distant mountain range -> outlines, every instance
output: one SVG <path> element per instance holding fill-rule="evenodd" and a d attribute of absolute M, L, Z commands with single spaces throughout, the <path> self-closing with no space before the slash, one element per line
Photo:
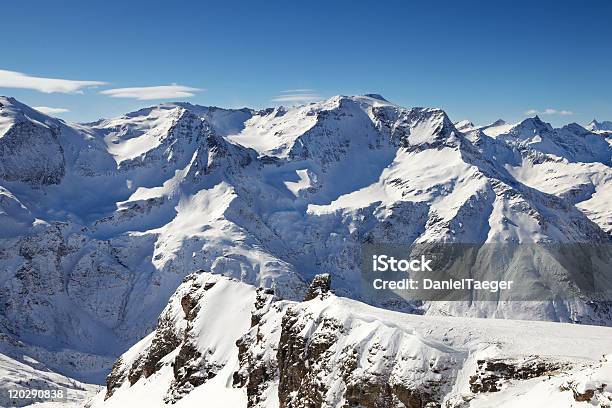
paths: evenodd
<path fill-rule="evenodd" d="M 588 130 L 596 132 L 612 132 L 612 121 L 608 121 L 598 122 L 597 120 L 593 119 L 586 127 Z"/>
<path fill-rule="evenodd" d="M 612 143 L 610 122 L 591 122 L 586 128 L 574 123 L 556 129 L 536 116 L 511 125 L 501 120 L 479 127 L 468 121 L 453 123 L 443 110 L 431 108 L 403 108 L 373 94 L 362 96 L 336 96 L 325 101 L 291 108 L 227 109 L 179 103 L 160 104 L 118 117 L 85 124 L 70 124 L 43 114 L 9 97 L 0 99 L 0 352 L 23 364 L 25 355 L 58 372 L 83 381 L 102 383 L 116 357 L 154 330 L 157 319 L 184 278 L 199 269 L 273 291 L 278 300 L 301 301 L 316 274 L 330 273 L 333 293 L 369 303 L 360 290 L 360 250 L 364 242 L 409 244 L 431 242 L 470 243 L 515 242 L 610 243 L 612 230 Z M 612 324 L 611 304 L 580 299 L 532 302 L 427 302 L 378 306 L 421 314 L 537 320 L 605 325 Z"/>

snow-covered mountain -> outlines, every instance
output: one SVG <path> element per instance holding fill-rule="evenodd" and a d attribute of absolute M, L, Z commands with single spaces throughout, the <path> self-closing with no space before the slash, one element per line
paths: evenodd
<path fill-rule="evenodd" d="M 369 302 L 361 294 L 360 253 L 363 242 L 400 243 L 451 242 L 566 242 L 609 243 L 612 229 L 611 147 L 604 137 L 574 124 L 556 129 L 534 117 L 513 126 L 500 121 L 481 128 L 465 123 L 458 129 L 441 109 L 399 107 L 377 96 L 337 96 L 325 101 L 292 108 L 224 109 L 179 103 L 161 104 L 118 117 L 85 124 L 69 124 L 43 114 L 9 97 L 0 99 L 0 353 L 23 363 L 24 354 L 67 376 L 90 382 L 102 382 L 115 358 L 153 330 L 157 317 L 185 276 L 200 269 L 273 290 L 276 296 L 287 301 L 302 299 L 313 276 L 323 272 L 333 275 L 333 290 L 341 296 Z M 432 302 L 394 306 L 419 313 L 554 321 L 606 325 L 612 322 L 611 304 L 578 300 L 521 303 L 511 302 Z"/>
<path fill-rule="evenodd" d="M 586 127 L 588 130 L 593 131 L 608 132 L 612 132 L 612 121 L 605 121 L 599 122 L 595 119 L 593 119 Z"/>
<path fill-rule="evenodd" d="M 304 302 L 279 300 L 272 292 L 217 275 L 202 273 L 188 276 L 159 317 L 157 329 L 119 358 L 107 380 L 107 388 L 95 396 L 86 406 L 92 408 L 134 406 L 160 407 L 165 406 L 189 407 L 202 405 L 240 407 L 533 407 L 606 406 L 612 397 L 612 355 L 605 356 L 612 348 L 612 328 L 557 323 L 410 315 L 379 309 L 329 293 L 329 275 L 316 277 Z"/>

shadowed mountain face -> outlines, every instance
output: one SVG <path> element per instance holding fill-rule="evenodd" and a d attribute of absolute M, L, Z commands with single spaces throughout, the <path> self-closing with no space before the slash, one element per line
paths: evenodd
<path fill-rule="evenodd" d="M 558 130 L 534 117 L 512 126 L 501 121 L 483 128 L 464 123 L 457 129 L 443 111 L 432 108 L 401 108 L 376 95 L 332 98 L 323 102 L 291 108 L 233 110 L 184 104 L 165 104 L 89 124 L 71 125 L 44 115 L 8 97 L 0 99 L 0 352 L 12 356 L 27 354 L 68 375 L 91 381 L 101 381 L 116 356 L 152 330 L 157 318 L 184 277 L 199 268 L 273 290 L 284 299 L 302 298 L 312 277 L 323 272 L 331 274 L 335 293 L 361 300 L 360 283 L 360 253 L 363 242 L 408 244 L 430 242 L 484 243 L 495 242 L 576 242 L 609 243 L 612 229 L 610 147 L 604 136 L 572 124 Z M 577 322 L 609 325 L 612 320 L 610 308 L 584 301 L 550 301 L 521 306 L 500 302 L 441 302 L 396 306 L 419 313 Z"/>

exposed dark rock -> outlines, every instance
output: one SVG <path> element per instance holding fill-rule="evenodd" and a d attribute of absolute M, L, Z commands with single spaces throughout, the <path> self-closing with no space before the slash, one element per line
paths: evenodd
<path fill-rule="evenodd" d="M 374 382 L 364 381 L 347 384 L 347 388 L 344 395 L 346 401 L 344 407 L 382 408 L 393 407 L 418 408 L 430 408 L 439 407 L 440 405 L 430 394 L 422 390 L 413 390 L 405 388 L 401 384 L 397 385 L 392 385 L 387 381 L 382 380 L 378 382 Z"/>
<path fill-rule="evenodd" d="M 575 390 L 573 390 L 573 395 L 574 399 L 578 402 L 590 402 L 593 398 L 595 394 L 595 390 L 593 389 L 588 389 L 581 393 L 580 393 Z"/>
<path fill-rule="evenodd" d="M 204 355 L 196 348 L 196 340 L 191 335 L 189 326 L 185 333 L 185 338 L 175 359 L 173 365 L 174 380 L 170 386 L 168 394 L 163 400 L 167 403 L 174 403 L 196 387 L 203 384 L 210 379 L 214 378 L 223 367 L 222 365 L 215 364 L 208 361 L 205 353 Z M 207 351 L 212 354 L 212 350 Z"/>
<path fill-rule="evenodd" d="M 199 302 L 202 297 L 204 291 L 210 290 L 217 282 L 216 280 L 208 281 L 201 284 L 194 278 L 189 290 L 181 299 L 181 306 L 184 313 L 187 326 L 184 332 L 179 351 L 174 360 L 173 367 L 174 380 L 171 384 L 167 396 L 163 399 L 167 403 L 174 403 L 194 388 L 203 384 L 210 379 L 214 378 L 223 366 L 210 361 L 206 358 L 209 354 L 213 354 L 214 350 L 200 351 L 197 346 L 197 340 L 193 334 L 193 321 L 201 310 Z"/>
<path fill-rule="evenodd" d="M 185 295 L 181 299 L 181 305 L 182 309 L 185 314 L 185 319 L 188 321 L 192 321 L 195 317 L 199 310 L 198 302 L 201 297 L 197 296 L 195 291 L 198 288 L 194 288 L 194 289 Z"/>
<path fill-rule="evenodd" d="M 331 287 L 331 276 L 328 274 L 317 274 L 314 278 L 308 289 L 307 293 L 303 301 L 308 301 L 316 298 L 320 296 L 324 296 L 330 291 Z"/>
<path fill-rule="evenodd" d="M 561 391 L 571 391 L 573 395 L 574 400 L 578 402 L 587 402 L 596 405 L 599 398 L 601 394 L 605 392 L 607 384 L 602 384 L 598 387 L 594 388 L 588 388 L 583 391 L 578 391 L 576 384 L 572 381 L 559 387 Z M 611 405 L 597 405 L 598 406 L 608 407 Z M 595 401 L 592 400 L 595 398 Z"/>
<path fill-rule="evenodd" d="M 217 283 L 214 281 L 210 281 L 212 282 L 206 282 L 204 285 L 203 289 L 206 291 L 211 289 Z"/>
<path fill-rule="evenodd" d="M 240 364 L 240 369 L 233 374 L 233 387 L 246 387 L 249 408 L 257 406 L 261 401 L 261 397 L 272 380 L 278 377 L 278 367 L 275 360 L 270 361 L 263 358 L 260 353 L 257 346 L 264 341 L 261 334 L 259 325 L 263 316 L 270 306 L 274 298 L 274 290 L 263 288 L 258 288 L 255 303 L 255 308 L 252 313 L 251 322 L 251 330 L 236 342 L 238 349 L 238 356 Z"/>
<path fill-rule="evenodd" d="M 114 364 L 112 368 L 111 373 L 107 376 L 106 381 L 106 393 L 104 399 L 106 400 L 112 396 L 115 390 L 121 386 L 121 384 L 125 381 L 126 377 L 125 367 L 123 366 L 123 362 L 122 358 L 118 358 Z"/>
<path fill-rule="evenodd" d="M 400 383 L 394 383 L 390 378 L 391 368 L 387 370 L 382 374 L 365 377 L 354 375 L 357 367 L 357 349 L 345 350 L 343 354 L 347 356 L 342 366 L 343 375 L 346 388 L 344 395 L 345 403 L 344 408 L 354 407 L 373 408 L 400 407 L 409 408 L 439 407 L 438 392 L 441 384 L 430 382 L 426 383 L 421 389 L 410 389 Z"/>
<path fill-rule="evenodd" d="M 252 313 L 251 320 L 251 327 L 256 326 L 260 321 L 262 315 L 266 310 L 265 306 L 269 304 L 274 298 L 274 291 L 271 289 L 260 288 L 257 289 L 255 304 L 254 303 L 255 309 Z"/>
<path fill-rule="evenodd" d="M 297 324 L 299 312 L 289 308 L 282 320 L 282 330 L 277 355 L 279 371 L 279 383 L 278 394 L 281 408 L 302 407 L 321 407 L 328 386 L 318 375 L 320 371 L 332 370 L 328 367 L 330 360 L 329 355 L 329 349 L 337 340 L 342 327 L 340 323 L 333 319 L 325 319 L 322 325 L 323 329 L 307 339 L 301 335 L 303 328 L 301 324 Z M 330 283 L 323 277 L 319 282 L 325 287 Z"/>
<path fill-rule="evenodd" d="M 180 333 L 178 333 L 170 315 L 162 314 L 158 320 L 156 332 L 151 344 L 139 358 L 133 362 L 127 377 L 131 385 L 135 384 L 143 375 L 146 379 L 160 368 L 159 362 L 164 357 L 175 349 L 181 344 Z"/>
<path fill-rule="evenodd" d="M 538 377 L 559 370 L 564 365 L 554 362 L 550 362 L 535 358 L 530 358 L 525 360 L 500 359 L 482 360 L 477 361 L 478 368 L 476 374 L 470 377 L 469 383 L 471 391 L 475 393 L 490 392 L 496 392 L 501 390 L 501 388 L 506 381 L 511 379 L 522 380 Z"/>
<path fill-rule="evenodd" d="M 249 333 L 238 340 L 236 344 L 239 350 L 240 369 L 233 374 L 233 387 L 246 387 L 248 401 L 247 408 L 256 407 L 261 400 L 263 393 L 273 379 L 278 376 L 278 368 L 275 361 L 266 361 L 252 351 L 252 347 L 257 344 L 260 340 L 258 336 L 254 336 Z"/>
<path fill-rule="evenodd" d="M 132 386 L 135 383 L 143 376 L 147 378 L 157 371 L 160 367 L 159 364 L 160 360 L 176 348 L 180 344 L 180 340 L 176 336 L 172 329 L 159 331 L 159 327 L 157 333 L 153 340 L 151 346 L 148 348 L 144 357 L 135 361 L 130 370 L 128 377 Z"/>

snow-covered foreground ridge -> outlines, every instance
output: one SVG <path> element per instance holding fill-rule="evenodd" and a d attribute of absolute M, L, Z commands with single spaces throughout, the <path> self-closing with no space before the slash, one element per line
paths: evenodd
<path fill-rule="evenodd" d="M 480 128 L 464 122 L 455 126 L 441 109 L 399 107 L 376 95 L 340 96 L 306 106 L 260 110 L 205 107 L 182 103 L 164 104 L 88 124 L 65 124 L 10 98 L 0 98 L 0 352 L 24 364 L 26 355 L 54 370 L 79 380 L 102 383 L 116 357 L 152 330 L 159 314 L 184 277 L 200 269 L 273 290 L 279 298 L 300 300 L 314 274 L 331 273 L 336 294 L 362 301 L 359 258 L 362 243 L 485 242 L 565 242 L 610 243 L 612 227 L 611 147 L 605 133 L 593 133 L 575 123 L 556 129 L 534 117 L 512 126 L 501 121 Z M 386 305 L 426 314 L 541 320 L 607 325 L 612 321 L 611 304 L 578 299 L 528 303 L 506 302 L 433 302 Z M 564 275 L 548 277 L 564 283 Z"/>
<path fill-rule="evenodd" d="M 261 407 L 568 407 L 609 406 L 612 395 L 612 355 L 603 356 L 612 350 L 612 328 L 557 323 L 410 315 L 377 308 L 330 294 L 328 276 L 317 276 L 304 302 L 279 300 L 269 290 L 259 289 L 228 278 L 204 273 L 187 277 L 158 319 L 158 328 L 119 358 L 107 380 L 107 387 L 88 403 L 86 407 L 164 406 L 189 407 L 194 406 Z"/>
<path fill-rule="evenodd" d="M 25 392 L 38 389 L 50 389 L 61 390 L 66 393 L 62 398 L 55 402 L 61 406 L 77 406 L 82 407 L 88 398 L 100 390 L 101 386 L 81 383 L 75 380 L 61 375 L 50 370 L 41 363 L 29 358 L 23 363 L 9 357 L 0 354 L 0 407 L 10 407 L 28 405 L 31 401 L 18 401 L 10 398 L 9 391 L 14 392 Z M 43 402 L 42 399 L 37 402 Z"/>

